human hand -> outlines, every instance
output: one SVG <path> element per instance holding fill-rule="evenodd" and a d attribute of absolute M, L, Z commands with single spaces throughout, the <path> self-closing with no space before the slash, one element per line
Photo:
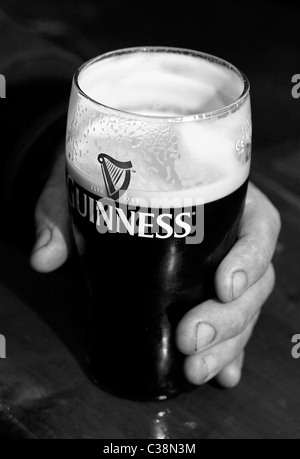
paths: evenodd
<path fill-rule="evenodd" d="M 207 301 L 189 311 L 183 318 L 178 326 L 176 339 L 179 350 L 188 356 L 185 361 L 185 373 L 188 380 L 195 384 L 202 384 L 215 377 L 222 386 L 229 387 L 235 386 L 240 381 L 244 355 L 244 349 L 251 336 L 262 306 L 273 289 L 275 278 L 274 270 L 271 263 L 280 229 L 280 217 L 273 205 L 257 188 L 250 184 L 238 241 L 219 267 L 215 277 L 215 282 L 218 299 Z M 55 165 L 51 176 L 37 204 L 36 215 L 37 240 L 31 256 L 32 267 L 40 272 L 50 272 L 60 267 L 67 259 L 70 252 L 70 239 L 67 203 L 67 199 L 65 191 L 64 158 L 62 153 Z M 233 279 L 233 273 L 239 274 Z"/>
<path fill-rule="evenodd" d="M 195 307 L 186 314 L 178 325 L 176 338 L 178 347 L 187 357 L 185 361 L 185 375 L 190 382 L 197 385 L 203 384 L 216 377 L 218 382 L 225 387 L 233 387 L 240 382 L 244 357 L 244 349 L 250 338 L 261 311 L 263 305 L 273 289 L 275 281 L 275 275 L 273 266 L 271 262 L 275 249 L 281 225 L 278 212 L 266 197 L 254 185 L 250 184 L 247 197 L 245 209 L 242 219 L 238 240 L 230 252 L 220 265 L 215 276 L 215 288 L 218 298 L 209 300 Z"/>
<path fill-rule="evenodd" d="M 33 268 L 37 271 L 43 273 L 48 273 L 57 269 L 63 265 L 69 256 L 71 248 L 71 242 L 68 207 L 65 183 L 65 173 L 64 156 L 63 151 L 59 151 L 58 156 L 49 179 L 38 201 L 35 212 L 36 234 L 36 242 L 32 252 L 30 261 Z"/>

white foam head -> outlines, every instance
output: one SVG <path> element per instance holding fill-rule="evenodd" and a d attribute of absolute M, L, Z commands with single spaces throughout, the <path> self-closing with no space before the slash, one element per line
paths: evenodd
<path fill-rule="evenodd" d="M 235 68 L 215 58 L 189 53 L 180 53 L 176 50 L 166 52 L 161 49 L 143 50 L 139 49 L 107 55 L 90 63 L 81 70 L 78 77 L 78 85 L 81 92 L 77 98 L 74 94 L 70 106 L 68 129 L 67 154 L 70 165 L 84 187 L 94 186 L 100 196 L 104 189 L 102 172 L 97 158 L 100 153 L 104 153 L 119 161 L 131 161 L 135 172 L 131 173 L 131 178 L 128 195 L 133 198 L 140 195 L 157 196 L 187 195 L 204 198 L 206 202 L 213 201 L 233 192 L 245 181 L 249 174 L 251 142 L 251 115 L 249 93 L 245 94 L 245 79 Z"/>

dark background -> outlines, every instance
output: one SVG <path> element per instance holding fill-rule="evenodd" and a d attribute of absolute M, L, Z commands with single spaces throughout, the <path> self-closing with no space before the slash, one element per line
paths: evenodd
<path fill-rule="evenodd" d="M 252 179 L 270 198 L 282 215 L 283 227 L 274 259 L 277 281 L 273 294 L 264 307 L 261 318 L 249 345 L 241 384 L 233 391 L 221 391 L 210 385 L 203 386 L 192 395 L 186 394 L 165 404 L 140 404 L 118 399 L 98 389 L 89 381 L 80 364 L 84 354 L 84 315 L 82 309 L 85 301 L 76 265 L 66 267 L 47 276 L 33 272 L 28 265 L 28 254 L 14 246 L 19 240 L 28 241 L 25 232 L 30 213 L 28 206 L 28 181 L 16 199 L 13 210 L 18 219 L 18 238 L 12 238 L 11 245 L 0 237 L 0 332 L 7 337 L 9 359 L 1 360 L 0 379 L 0 437 L 23 438 L 159 438 L 163 439 L 210 438 L 300 438 L 300 362 L 291 358 L 291 337 L 300 332 L 300 287 L 299 283 L 300 225 L 300 132 L 299 125 L 300 101 L 292 98 L 292 76 L 300 72 L 300 6 L 291 1 L 234 1 L 214 2 L 187 0 L 183 2 L 166 1 L 86 0 L 0 0 L 0 6 L 14 21 L 79 56 L 81 62 L 100 53 L 123 47 L 147 45 L 165 45 L 192 48 L 217 55 L 230 61 L 243 71 L 251 81 L 254 136 Z M 38 98 L 35 80 L 29 88 L 24 80 L 29 95 L 31 112 L 35 113 L 43 98 L 52 98 L 58 87 L 48 95 L 42 80 Z M 15 97 L 21 109 L 21 93 L 12 90 L 5 101 L 11 103 Z M 39 169 L 44 166 L 45 144 L 50 142 L 49 135 L 42 145 Z M 4 52 L 9 54 L 11 44 L 8 40 Z M 13 138 L 2 129 L 9 143 Z M 27 214 L 27 221 L 21 218 L 21 210 Z M 67 97 L 64 84 L 61 94 Z M 114 292 L 105 292 L 108 298 Z M 20 136 L 17 129 L 13 137 Z M 161 418 L 162 409 L 166 416 Z"/>
<path fill-rule="evenodd" d="M 254 146 L 263 147 L 299 137 L 299 121 L 300 101 L 291 98 L 292 76 L 300 71 L 299 41 L 300 37 L 300 8 L 296 1 L 268 1 L 264 0 L 209 2 L 201 0 L 169 1 L 76 0 L 26 0 L 0 0 L 0 6 L 14 19 L 65 47 L 78 53 L 85 59 L 109 50 L 124 47 L 146 45 L 165 45 L 192 48 L 210 53 L 225 58 L 241 69 L 249 77 L 252 87 L 252 96 L 254 131 Z"/>

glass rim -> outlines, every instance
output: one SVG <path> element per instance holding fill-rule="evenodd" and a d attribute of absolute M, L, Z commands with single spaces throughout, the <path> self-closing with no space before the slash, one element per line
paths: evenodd
<path fill-rule="evenodd" d="M 73 82 L 78 93 L 95 106 L 107 112 L 116 116 L 139 120 L 174 122 L 179 122 L 205 120 L 215 118 L 220 118 L 225 116 L 232 112 L 236 111 L 243 105 L 250 93 L 250 82 L 243 72 L 229 62 L 216 56 L 200 51 L 177 47 L 159 46 L 143 46 L 141 47 L 135 47 L 119 49 L 101 54 L 89 60 L 79 67 L 75 73 L 73 78 Z M 150 53 L 161 52 L 185 55 L 201 58 L 220 65 L 224 66 L 229 70 L 234 71 L 243 83 L 243 90 L 240 96 L 231 103 L 217 109 L 210 111 L 180 116 L 146 115 L 120 109 L 102 103 L 89 96 L 80 86 L 79 79 L 81 74 L 89 67 L 102 60 L 121 55 L 141 52 Z"/>

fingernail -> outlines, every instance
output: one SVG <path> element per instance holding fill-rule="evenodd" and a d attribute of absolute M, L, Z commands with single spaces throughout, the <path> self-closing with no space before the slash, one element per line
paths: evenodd
<path fill-rule="evenodd" d="M 246 288 L 248 283 L 248 279 L 246 273 L 243 271 L 238 271 L 233 274 L 232 287 L 232 296 L 233 300 L 237 298 L 244 292 Z"/>
<path fill-rule="evenodd" d="M 218 368 L 218 360 L 213 356 L 209 356 L 204 359 L 203 360 L 203 364 L 205 369 L 206 375 L 205 381 L 203 382 L 206 382 L 215 376 L 216 372 Z"/>
<path fill-rule="evenodd" d="M 51 230 L 47 227 L 42 231 L 38 237 L 35 245 L 33 249 L 33 253 L 48 245 L 51 239 L 52 235 L 52 234 Z"/>
<path fill-rule="evenodd" d="M 214 327 L 208 324 L 203 322 L 199 322 L 196 327 L 195 352 L 199 352 L 208 346 L 215 340 L 217 333 Z"/>

